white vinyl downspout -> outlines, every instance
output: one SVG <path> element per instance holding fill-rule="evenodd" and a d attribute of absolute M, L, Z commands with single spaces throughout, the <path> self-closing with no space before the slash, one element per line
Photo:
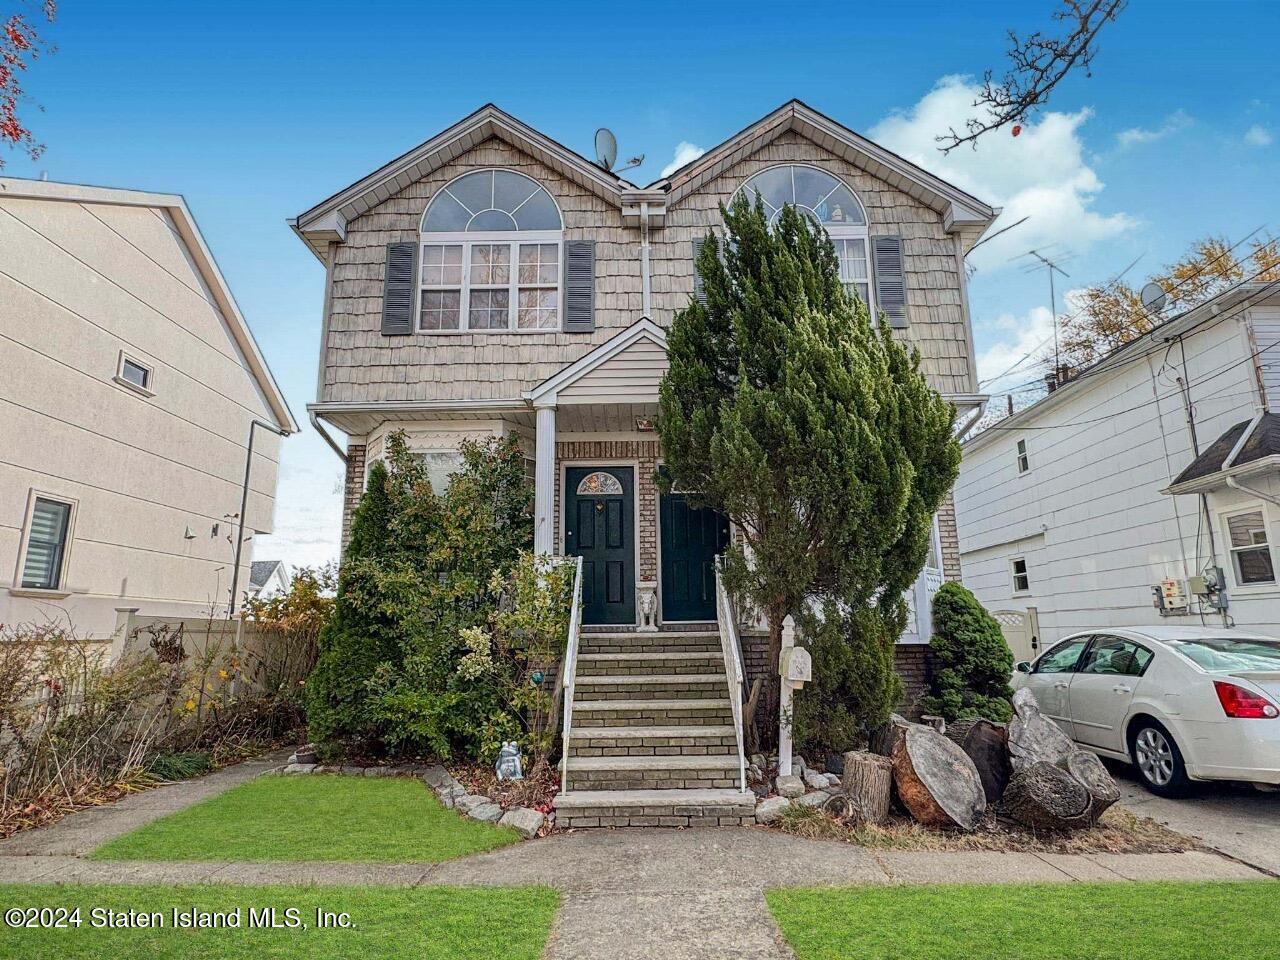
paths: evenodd
<path fill-rule="evenodd" d="M 642 316 L 652 319 L 650 261 L 650 245 L 649 204 L 641 201 L 640 210 L 642 293 Z"/>

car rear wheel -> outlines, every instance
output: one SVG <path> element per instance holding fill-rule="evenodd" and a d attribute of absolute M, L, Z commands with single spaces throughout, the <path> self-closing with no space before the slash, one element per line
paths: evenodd
<path fill-rule="evenodd" d="M 1160 796 L 1175 797 L 1183 795 L 1190 786 L 1181 752 L 1172 737 L 1163 726 L 1153 721 L 1142 721 L 1132 729 L 1130 737 L 1130 752 L 1140 779 L 1148 790 Z"/>

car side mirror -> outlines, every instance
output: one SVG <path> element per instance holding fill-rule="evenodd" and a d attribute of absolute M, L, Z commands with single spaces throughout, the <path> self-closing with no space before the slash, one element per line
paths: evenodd
<path fill-rule="evenodd" d="M 1027 661 L 1020 661 L 1015 664 L 1015 671 L 1017 672 L 1030 674 L 1032 670 L 1031 662 Z"/>

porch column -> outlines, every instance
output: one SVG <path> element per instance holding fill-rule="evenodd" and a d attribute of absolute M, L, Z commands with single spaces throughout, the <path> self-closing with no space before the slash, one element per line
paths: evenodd
<path fill-rule="evenodd" d="M 536 407 L 535 470 L 535 518 L 534 549 L 536 554 L 553 554 L 555 547 L 554 499 L 555 495 L 555 448 L 556 410 L 554 405 Z"/>

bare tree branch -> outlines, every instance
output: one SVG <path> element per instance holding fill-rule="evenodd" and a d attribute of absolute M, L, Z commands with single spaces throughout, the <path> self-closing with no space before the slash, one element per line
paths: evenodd
<path fill-rule="evenodd" d="M 1021 40 L 1013 30 L 1008 33 L 1011 45 L 1008 55 L 1013 66 L 999 83 L 994 82 L 991 70 L 985 72 L 982 91 L 973 105 L 979 116 L 967 120 L 963 134 L 951 128 L 946 135 L 936 137 L 944 155 L 966 142 L 975 148 L 977 139 L 987 133 L 1024 120 L 1046 104 L 1054 88 L 1073 71 L 1082 70 L 1086 76 L 1091 76 L 1091 62 L 1097 50 L 1096 39 L 1104 24 L 1115 20 L 1127 4 L 1127 0 L 1063 0 L 1063 8 L 1053 14 L 1053 20 L 1069 24 L 1069 32 L 1063 37 L 1046 36 L 1038 31 Z"/>

